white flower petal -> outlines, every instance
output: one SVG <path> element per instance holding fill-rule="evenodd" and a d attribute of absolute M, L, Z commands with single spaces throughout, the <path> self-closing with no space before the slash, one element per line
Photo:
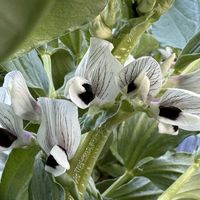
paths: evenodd
<path fill-rule="evenodd" d="M 45 167 L 45 170 L 51 173 L 55 176 L 58 176 L 64 173 L 65 171 L 70 169 L 70 167 L 65 150 L 60 147 L 56 145 L 55 145 L 50 152 L 50 154 L 47 159 Z"/>
<path fill-rule="evenodd" d="M 67 155 L 64 149 L 63 149 L 57 145 L 55 145 L 50 152 L 51 153 L 49 154 L 53 156 L 57 163 L 63 167 L 68 170 L 70 169 L 70 166 L 68 160 Z"/>
<path fill-rule="evenodd" d="M 163 95 L 159 104 L 161 106 L 168 107 L 172 106 L 180 109 L 181 110 L 191 114 L 200 115 L 200 95 L 197 94 L 193 92 L 181 89 L 169 88 Z"/>
<path fill-rule="evenodd" d="M 134 61 L 136 59 L 131 55 L 129 55 L 125 63 L 124 62 L 124 66 L 126 66 Z"/>
<path fill-rule="evenodd" d="M 47 165 L 45 165 L 45 170 L 50 173 L 55 177 L 57 177 L 65 173 L 66 171 L 66 169 L 59 165 L 55 166 L 55 168 L 51 167 Z"/>
<path fill-rule="evenodd" d="M 0 87 L 0 102 L 2 103 L 6 103 L 4 104 L 10 105 L 11 103 L 11 99 L 9 94 L 8 93 L 7 89 L 3 87 Z"/>
<path fill-rule="evenodd" d="M 174 82 L 177 88 L 179 88 L 195 92 L 196 93 L 200 94 L 200 70 L 196 70 L 198 71 L 194 71 L 194 72 L 183 75 L 175 76 L 169 78 L 169 83 L 171 80 L 172 84 Z"/>
<path fill-rule="evenodd" d="M 85 79 L 89 82 L 91 83 L 92 89 L 95 95 L 95 96 L 99 98 L 101 103 L 105 103 L 111 101 L 113 101 L 119 92 L 119 90 L 114 80 L 115 75 L 121 70 L 123 66 L 122 66 L 116 58 L 112 55 L 111 50 L 113 49 L 113 45 L 109 42 L 101 39 L 95 38 L 91 38 L 90 42 L 90 46 L 79 65 L 75 73 L 75 76 L 79 76 Z"/>
<path fill-rule="evenodd" d="M 124 88 L 132 85 L 132 91 L 129 91 L 130 93 L 138 88 L 139 88 L 142 83 L 135 83 L 136 78 L 142 73 L 145 73 L 148 78 L 150 82 L 150 84 L 149 95 L 152 96 L 156 95 L 160 89 L 160 88 L 162 84 L 162 77 L 160 65 L 158 64 L 156 60 L 151 57 L 147 56 L 146 56 L 139 58 L 134 61 L 122 69 L 119 74 L 116 78 L 117 83 L 120 89 L 123 90 Z"/>
<path fill-rule="evenodd" d="M 1 150 L 6 150 L 21 146 L 28 144 L 32 140 L 27 140 L 27 137 L 24 137 L 23 132 L 23 122 L 14 112 L 14 111 L 11 106 L 7 105 L 3 103 L 0 103 L 0 130 L 0 137 L 1 143 L 0 141 Z"/>
<path fill-rule="evenodd" d="M 66 150 L 66 154 L 67 154 L 69 160 L 73 157 L 77 149 L 80 142 L 81 134 L 80 127 L 78 119 L 78 111 L 76 106 L 72 103 L 68 101 L 64 100 L 55 100 L 47 98 L 39 98 L 38 101 L 42 111 L 42 117 L 41 124 L 39 128 L 37 136 L 38 140 L 39 143 L 49 157 L 50 152 L 55 145 L 57 145 Z"/>
<path fill-rule="evenodd" d="M 70 79 L 67 84 L 68 96 L 78 107 L 84 109 L 90 106 L 90 105 L 93 101 L 95 98 L 95 97 L 92 90 L 91 83 L 85 79 L 81 77 L 75 77 L 71 79 Z"/>
<path fill-rule="evenodd" d="M 11 96 L 11 100 L 13 108 L 16 114 L 24 119 L 32 121 L 39 121 L 40 113 L 40 109 L 37 103 L 31 95 L 26 84 L 26 82 L 22 75 L 19 71 L 13 71 L 8 74 L 6 79 L 5 80 L 5 85 L 9 86 Z"/>
<path fill-rule="evenodd" d="M 159 117 L 159 121 L 165 123 L 170 124 L 176 126 L 177 126 L 181 129 L 187 130 L 190 131 L 199 131 L 200 129 L 200 117 L 196 115 L 188 113 L 182 112 L 181 112 L 177 118 L 176 120 L 166 119 L 168 118 L 163 117 Z"/>
<path fill-rule="evenodd" d="M 21 137 L 21 134 L 23 130 L 23 123 L 22 119 L 19 118 L 14 112 L 11 106 L 7 105 L 3 103 L 0 103 L 0 123 L 2 127 L 10 132 L 14 135 L 18 137 Z"/>
<path fill-rule="evenodd" d="M 141 72 L 135 80 L 134 83 L 140 87 L 137 90 L 137 92 L 143 101 L 146 101 L 150 88 L 150 81 L 148 77 L 147 77 L 145 72 Z"/>
<path fill-rule="evenodd" d="M 167 124 L 159 122 L 158 125 L 159 133 L 163 134 L 178 135 L 179 130 L 178 126 L 170 125 L 172 124 Z"/>

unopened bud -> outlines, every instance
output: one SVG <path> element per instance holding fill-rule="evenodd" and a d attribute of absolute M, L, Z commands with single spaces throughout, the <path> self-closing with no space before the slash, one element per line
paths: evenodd
<path fill-rule="evenodd" d="M 112 30 L 107 26 L 105 24 L 102 19 L 100 15 L 99 15 L 90 23 L 90 27 L 89 30 L 91 35 L 95 37 L 104 39 L 108 39 L 112 38 Z"/>

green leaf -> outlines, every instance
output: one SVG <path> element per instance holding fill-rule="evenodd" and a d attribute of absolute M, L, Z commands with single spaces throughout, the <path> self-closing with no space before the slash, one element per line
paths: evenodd
<path fill-rule="evenodd" d="M 93 179 L 91 178 L 93 177 L 90 177 L 86 192 L 85 197 L 86 200 L 103 200 L 103 199 L 100 194 L 98 190 L 97 190 Z"/>
<path fill-rule="evenodd" d="M 158 157 L 164 154 L 168 150 L 174 149 L 186 136 L 183 132 L 176 136 L 161 134 L 158 133 L 157 124 L 156 120 L 150 118 L 144 113 L 137 113 L 132 117 L 125 122 L 122 123 L 114 132 L 114 142 L 111 148 L 113 153 L 118 159 L 122 164 L 123 162 L 125 166 L 128 170 L 132 170 L 135 167 L 137 163 L 143 159 L 150 157 Z"/>
<path fill-rule="evenodd" d="M 200 186 L 199 182 L 200 178 L 200 168 L 196 173 L 196 174 L 191 177 L 191 179 L 184 184 L 172 199 L 173 200 L 181 200 L 185 199 L 198 200 L 200 199 Z"/>
<path fill-rule="evenodd" d="M 78 64 L 85 53 L 88 47 L 88 42 L 86 38 L 86 34 L 83 30 L 79 29 L 69 33 L 59 39 L 64 43 L 64 44 L 66 47 L 72 54 L 75 60 L 75 63 Z"/>
<path fill-rule="evenodd" d="M 120 163 L 119 162 L 115 157 L 115 155 L 114 157 L 112 153 L 110 150 L 103 156 L 102 157 L 97 163 L 96 162 L 97 168 L 102 172 L 100 173 L 105 173 L 105 177 L 107 175 L 114 177 L 118 177 L 122 175 L 125 171 L 125 170 L 124 166 Z M 110 139 L 109 137 L 108 141 Z"/>
<path fill-rule="evenodd" d="M 45 9 L 47 9 L 49 4 L 50 4 L 54 1 L 42 0 L 44 1 L 36 0 L 31 0 L 27 1 L 21 0 L 12 0 L 6 1 L 8 0 L 3 0 L 1 1 L 0 12 L 0 31 L 1 29 L 0 38 L 0 61 L 1 61 L 9 56 L 25 38 L 35 26 L 37 21 L 40 19 L 42 14 L 45 13 Z"/>
<path fill-rule="evenodd" d="M 159 47 L 159 43 L 158 42 L 152 35 L 144 33 L 141 37 L 137 44 L 132 53 L 135 58 L 141 57 L 142 56 L 147 55 Z"/>
<path fill-rule="evenodd" d="M 13 60 L 8 62 L 4 62 L 0 64 L 0 67 L 9 72 L 13 70 L 19 70 L 23 75 L 26 81 L 28 86 L 32 88 L 38 88 L 44 91 L 45 94 L 48 94 L 49 90 L 49 83 L 47 75 L 43 67 L 43 65 L 36 51 L 34 50 L 29 53 L 18 59 Z"/>
<path fill-rule="evenodd" d="M 101 193 L 102 193 L 116 181 L 116 179 L 106 179 L 102 181 L 96 183 L 96 186 Z"/>
<path fill-rule="evenodd" d="M 162 45 L 166 46 L 166 45 L 174 47 L 183 49 L 184 48 L 186 44 L 192 36 L 200 30 L 200 1 L 198 0 L 176 0 L 173 6 L 172 7 L 165 15 L 161 16 L 160 20 L 153 25 L 152 32 L 155 36 L 157 40 L 161 42 Z"/>
<path fill-rule="evenodd" d="M 196 60 L 200 58 L 200 32 L 198 32 L 187 44 L 178 58 L 178 59 L 175 65 L 175 73 L 179 73 L 183 70 L 190 64 Z"/>
<path fill-rule="evenodd" d="M 28 147 L 21 149 L 16 149 L 12 150 L 11 154 L 10 154 L 3 173 L 0 186 L 0 199 L 5 200 L 27 200 L 28 198 L 28 186 L 32 176 L 33 162 L 34 164 L 35 157 L 39 150 L 39 146 L 30 146 L 32 147 Z"/>
<path fill-rule="evenodd" d="M 30 50 L 35 47 L 37 47 L 54 39 L 60 36 L 65 34 L 67 31 L 71 31 L 76 29 L 80 26 L 87 23 L 100 13 L 106 5 L 106 0 L 95 0 L 97 1 L 89 0 L 84 1 L 80 0 L 75 1 L 65 0 L 60 0 L 58 1 L 54 0 L 50 8 L 43 18 L 39 22 L 36 27 L 29 36 L 18 49 L 13 56 L 17 56 Z M 37 14 L 37 12 L 34 13 Z"/>
<path fill-rule="evenodd" d="M 134 174 L 137 176 L 143 176 L 148 178 L 156 185 L 160 188 L 164 190 L 172 184 L 181 174 L 185 172 L 188 167 L 193 163 L 194 159 L 194 157 L 190 154 L 185 153 L 167 152 L 166 154 L 158 158 L 152 159 L 140 165 L 134 170 Z"/>
<path fill-rule="evenodd" d="M 33 169 L 33 174 L 30 185 L 29 186 L 29 199 L 32 200 L 64 200 L 65 198 L 65 194 L 63 188 L 53 180 L 53 178 L 50 174 L 46 172 L 44 168 L 44 164 L 39 154 L 36 158 Z"/>
<path fill-rule="evenodd" d="M 108 196 L 114 200 L 155 200 L 162 192 L 162 190 L 160 189 L 155 185 L 148 179 L 144 177 L 136 177 L 132 179 L 132 180 L 118 188 L 117 190 Z"/>
<path fill-rule="evenodd" d="M 52 68 L 52 72 L 53 80 L 55 88 L 56 89 L 60 88 L 63 84 L 64 83 L 64 79 L 65 75 L 69 73 L 70 72 L 75 69 L 75 65 L 73 57 L 69 54 L 69 52 L 63 49 L 60 49 L 51 55 Z"/>
<path fill-rule="evenodd" d="M 94 106 L 89 109 L 88 112 L 83 115 L 80 120 L 81 122 L 81 127 L 82 133 L 83 133 L 94 130 L 95 129 L 98 127 L 101 127 L 106 121 L 115 117 L 118 113 L 122 115 L 123 115 L 126 113 L 130 113 L 134 112 L 134 109 L 130 102 L 127 100 L 125 99 L 121 101 L 123 102 L 117 102 L 114 104 L 105 104 L 101 106 L 97 107 Z"/>

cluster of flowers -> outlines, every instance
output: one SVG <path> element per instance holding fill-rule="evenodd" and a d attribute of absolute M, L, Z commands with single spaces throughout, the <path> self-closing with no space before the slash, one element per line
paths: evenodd
<path fill-rule="evenodd" d="M 142 57 L 132 61 L 124 67 L 112 54 L 113 45 L 109 42 L 101 39 L 91 38 L 90 44 L 89 48 L 76 70 L 74 77 L 68 81 L 65 90 L 65 96 L 72 101 L 64 100 L 57 100 L 44 97 L 41 97 L 36 100 L 32 97 L 29 91 L 24 78 L 19 71 L 12 71 L 5 76 L 4 83 L 0 90 L 0 144 L 1 150 L 6 150 L 30 144 L 36 140 L 47 155 L 45 170 L 56 176 L 60 175 L 70 168 L 69 161 L 74 155 L 79 145 L 81 137 L 81 132 L 78 117 L 78 111 L 77 107 L 84 109 L 92 105 L 100 105 L 109 102 L 114 102 L 116 97 L 120 91 L 131 99 L 137 95 L 143 102 L 147 104 L 155 117 L 159 121 L 158 128 L 160 133 L 178 134 L 179 128 L 191 131 L 195 131 L 200 130 L 200 95 L 188 90 L 173 88 L 168 88 L 164 94 L 160 97 L 156 97 L 162 87 L 163 79 L 160 66 L 156 60 L 149 56 Z M 23 119 L 40 124 L 38 131 L 36 135 L 23 129 Z M 177 83 L 178 88 L 187 85 L 197 75 L 194 73 L 182 78 L 182 76 L 173 78 Z"/>

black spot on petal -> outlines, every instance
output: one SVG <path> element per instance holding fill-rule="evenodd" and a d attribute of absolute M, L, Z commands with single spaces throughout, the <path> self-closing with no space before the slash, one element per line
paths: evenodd
<path fill-rule="evenodd" d="M 55 169 L 58 165 L 57 161 L 56 161 L 52 155 L 49 155 L 46 162 L 46 165 L 51 167 Z"/>
<path fill-rule="evenodd" d="M 132 7 L 133 15 L 134 18 L 139 17 L 139 15 L 137 11 L 137 6 L 138 6 L 137 2 L 133 2 L 135 3 L 132 3 Z"/>
<path fill-rule="evenodd" d="M 179 127 L 174 125 L 172 126 L 175 132 L 179 129 Z"/>
<path fill-rule="evenodd" d="M 84 83 L 86 84 L 81 85 L 84 87 L 86 91 L 85 92 L 78 95 L 81 100 L 87 105 L 95 98 L 95 95 L 93 93 L 92 88 L 90 84 Z"/>
<path fill-rule="evenodd" d="M 160 111 L 159 116 L 167 118 L 172 120 L 176 120 L 179 116 L 179 115 L 182 111 L 178 108 L 173 106 L 166 107 L 162 106 L 159 107 Z"/>
<path fill-rule="evenodd" d="M 130 82 L 127 89 L 127 93 L 131 93 L 133 91 L 138 87 L 136 85 L 133 80 L 131 83 Z"/>
<path fill-rule="evenodd" d="M 7 148 L 11 146 L 13 142 L 17 139 L 17 136 L 13 135 L 12 133 L 5 129 L 1 128 L 0 129 L 0 146 L 5 147 L 3 148 Z"/>

